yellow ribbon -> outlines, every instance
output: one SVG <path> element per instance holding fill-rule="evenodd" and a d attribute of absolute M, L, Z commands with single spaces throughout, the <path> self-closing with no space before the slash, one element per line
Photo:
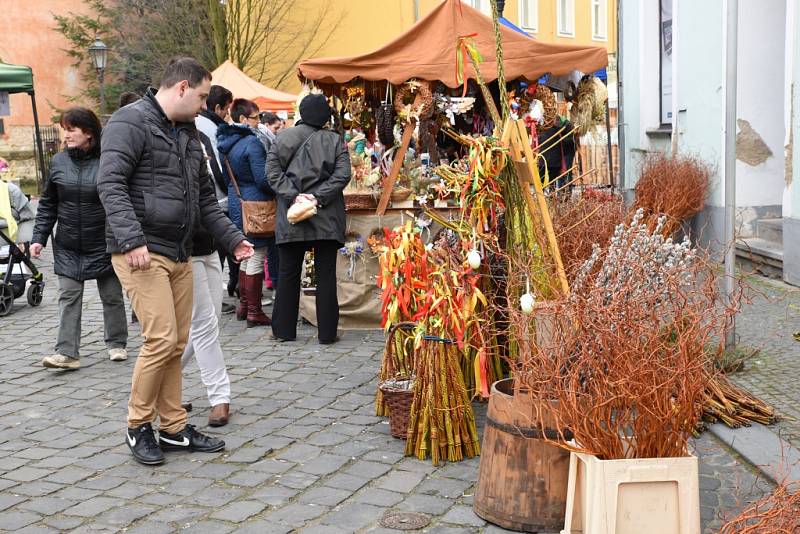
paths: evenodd
<path fill-rule="evenodd" d="M 16 241 L 18 228 L 18 225 L 13 215 L 10 198 L 9 187 L 5 181 L 0 180 L 0 218 L 5 219 L 7 223 L 7 228 L 3 229 L 3 233 L 9 237 L 12 241 Z"/>

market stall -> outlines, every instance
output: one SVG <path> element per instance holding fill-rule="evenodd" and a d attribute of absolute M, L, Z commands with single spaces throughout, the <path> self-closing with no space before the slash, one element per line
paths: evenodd
<path fill-rule="evenodd" d="M 229 60 L 228 60 L 212 72 L 212 84 L 220 85 L 230 90 L 236 98 L 245 98 L 255 102 L 261 111 L 292 111 L 297 96 L 270 88 L 249 77 Z"/>
<path fill-rule="evenodd" d="M 377 256 L 365 245 L 370 235 L 381 228 L 394 228 L 405 217 L 424 229 L 428 241 L 439 228 L 420 214 L 422 206 L 434 207 L 447 218 L 458 210 L 458 199 L 444 188 L 442 178 L 431 171 L 436 165 L 455 163 L 466 156 L 465 148 L 447 133 L 456 132 L 471 135 L 491 135 L 499 120 L 491 114 L 500 96 L 497 80 L 495 30 L 492 19 L 457 0 L 445 0 L 412 28 L 383 47 L 368 54 L 346 58 L 305 59 L 298 67 L 299 79 L 331 96 L 339 117 L 339 127 L 350 148 L 354 179 L 344 194 L 348 211 L 348 228 L 353 243 L 362 242 L 359 253 L 354 245 L 343 247 L 338 268 L 341 325 L 344 329 L 377 327 L 380 317 L 380 302 L 375 284 L 378 271 Z M 502 40 L 504 77 L 512 82 L 505 90 L 516 90 L 529 105 L 536 82 L 544 73 L 559 77 L 576 71 L 593 72 L 607 65 L 607 51 L 601 47 L 550 44 L 536 41 L 504 25 L 498 29 Z M 301 298 L 301 314 L 308 320 L 314 321 L 313 289 Z M 492 95 L 484 88 L 488 84 Z"/>

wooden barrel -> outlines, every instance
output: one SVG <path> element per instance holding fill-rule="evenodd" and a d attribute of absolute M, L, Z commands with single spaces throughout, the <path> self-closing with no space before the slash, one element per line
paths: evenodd
<path fill-rule="evenodd" d="M 489 402 L 481 452 L 479 472 L 473 507 L 476 514 L 488 521 L 504 528 L 526 532 L 559 531 L 563 528 L 566 504 L 569 463 L 570 453 L 543 440 L 533 399 L 526 394 L 514 395 L 513 378 L 493 383 Z"/>

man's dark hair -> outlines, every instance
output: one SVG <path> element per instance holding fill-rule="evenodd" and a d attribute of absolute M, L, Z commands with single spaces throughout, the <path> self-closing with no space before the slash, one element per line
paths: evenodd
<path fill-rule="evenodd" d="M 126 91 L 121 93 L 119 99 L 119 103 L 118 107 L 121 108 L 139 100 L 141 98 L 139 94 L 134 92 Z"/>
<path fill-rule="evenodd" d="M 82 107 L 73 107 L 64 112 L 59 121 L 62 128 L 76 128 L 80 129 L 86 134 L 91 136 L 91 143 L 89 153 L 95 156 L 99 156 L 100 150 L 100 140 L 102 128 L 99 120 L 93 111 Z"/>
<path fill-rule="evenodd" d="M 267 125 L 272 125 L 282 120 L 276 114 L 272 112 L 267 111 L 261 113 L 260 118 L 261 123 Z"/>
<path fill-rule="evenodd" d="M 214 112 L 217 106 L 223 108 L 233 101 L 233 96 L 231 91 L 220 85 L 212 85 L 210 89 L 209 95 L 207 98 L 207 108 L 210 112 Z"/>
<path fill-rule="evenodd" d="M 165 88 L 171 87 L 184 80 L 188 81 L 189 87 L 194 88 L 201 84 L 205 80 L 211 80 L 212 76 L 209 71 L 193 58 L 187 57 L 177 57 L 171 59 L 167 65 L 161 80 L 160 87 Z"/>
<path fill-rule="evenodd" d="M 255 113 L 258 113 L 259 109 L 257 105 L 252 101 L 247 99 L 240 98 L 234 100 L 230 112 L 232 120 L 236 123 L 242 123 L 241 116 L 249 117 Z"/>

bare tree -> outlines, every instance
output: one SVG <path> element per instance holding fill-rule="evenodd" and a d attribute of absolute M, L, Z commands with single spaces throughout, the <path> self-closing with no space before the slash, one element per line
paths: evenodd
<path fill-rule="evenodd" d="M 304 58 L 316 55 L 330 40 L 346 13 L 342 11 L 332 11 L 329 5 L 315 9 L 308 6 L 307 0 L 223 0 L 225 5 L 225 26 L 227 30 L 227 50 L 232 61 L 241 69 L 257 79 L 274 87 L 280 87 L 294 72 L 298 63 Z"/>

